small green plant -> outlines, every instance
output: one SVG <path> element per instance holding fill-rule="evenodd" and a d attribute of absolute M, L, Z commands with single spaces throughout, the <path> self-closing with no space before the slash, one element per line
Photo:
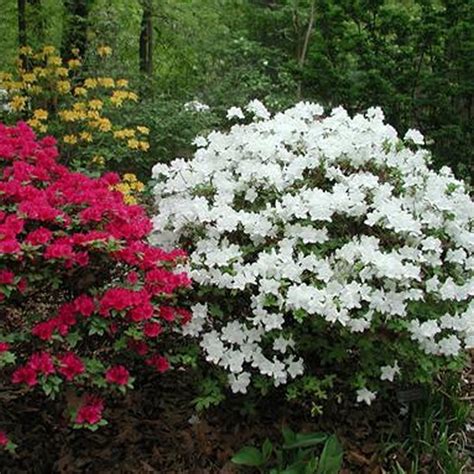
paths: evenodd
<path fill-rule="evenodd" d="M 282 433 L 284 441 L 282 445 L 274 445 L 267 437 L 260 449 L 252 446 L 245 446 L 231 458 L 232 462 L 239 465 L 256 468 L 260 473 L 281 474 L 337 474 L 341 468 L 343 457 L 343 449 L 336 436 L 323 433 L 295 433 L 290 429 L 284 426 Z"/>
<path fill-rule="evenodd" d="M 211 378 L 205 378 L 200 385 L 200 392 L 198 396 L 193 400 L 193 404 L 194 404 L 197 411 L 201 412 L 213 406 L 219 405 L 225 398 L 221 385 L 218 381 Z"/>

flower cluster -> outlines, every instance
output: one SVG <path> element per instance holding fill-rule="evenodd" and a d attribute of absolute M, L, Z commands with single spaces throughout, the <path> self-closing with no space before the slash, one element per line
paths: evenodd
<path fill-rule="evenodd" d="M 377 107 L 352 117 L 342 108 L 334 108 L 327 117 L 320 105 L 303 102 L 273 117 L 259 101 L 253 101 L 246 107 L 247 123 L 234 125 L 227 133 L 213 132 L 196 140 L 197 151 L 191 161 L 181 159 L 154 167 L 156 207 L 154 242 L 162 246 L 184 244 L 190 251 L 191 274 L 210 304 L 195 305 L 193 320 L 184 333 L 198 337 L 207 360 L 229 371 L 232 390 L 245 392 L 255 372 L 271 378 L 275 385 L 282 384 L 307 370 L 319 374 L 325 371 L 342 372 L 357 390 L 358 401 L 372 402 L 374 392 L 390 381 L 429 380 L 444 357 L 458 356 L 463 348 L 474 347 L 474 253 L 474 205 L 463 184 L 447 168 L 431 171 L 428 152 L 422 149 L 423 135 L 411 129 L 402 140 Z M 234 106 L 227 115 L 234 120 L 245 120 L 244 110 Z"/>
<path fill-rule="evenodd" d="M 141 126 L 122 128 L 114 123 L 119 109 L 129 102 L 137 102 L 138 94 L 128 89 L 128 80 L 100 76 L 88 78 L 84 71 L 81 58 L 77 55 L 68 61 L 63 61 L 53 46 L 47 46 L 36 52 L 29 47 L 20 48 L 21 57 L 16 74 L 4 73 L 0 72 L 0 96 L 7 94 L 8 102 L 0 107 L 7 111 L 5 118 L 11 120 L 25 119 L 32 128 L 40 133 L 49 132 L 60 138 L 61 155 L 62 159 L 79 167 L 84 166 L 101 169 L 109 159 L 117 162 L 134 154 L 147 151 L 149 147 L 147 136 L 149 132 L 148 128 Z M 100 46 L 97 52 L 100 57 L 105 58 L 111 54 L 111 47 Z"/>
<path fill-rule="evenodd" d="M 133 385 L 133 373 L 142 370 L 154 370 L 160 374 L 169 367 L 158 341 L 159 336 L 170 328 L 183 325 L 190 320 L 190 313 L 177 306 L 177 292 L 191 284 L 188 276 L 176 268 L 186 258 L 182 250 L 165 251 L 147 244 L 146 239 L 153 226 L 141 206 L 125 204 L 122 193 L 111 189 L 119 182 L 118 176 L 110 173 L 96 179 L 72 171 L 57 162 L 58 153 L 52 136 L 37 140 L 33 131 L 23 122 L 16 127 L 10 129 L 0 124 L 0 313 L 3 317 L 0 332 L 0 367 L 4 380 L 27 387 L 40 387 L 48 396 L 58 396 L 68 387 L 75 388 L 84 403 L 70 416 L 77 426 L 95 427 L 102 419 L 104 402 L 99 393 L 122 392 Z"/>

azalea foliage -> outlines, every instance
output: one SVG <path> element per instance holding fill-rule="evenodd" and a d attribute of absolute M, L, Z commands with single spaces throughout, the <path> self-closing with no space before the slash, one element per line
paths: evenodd
<path fill-rule="evenodd" d="M 125 204 L 122 193 L 113 189 L 120 180 L 116 174 L 110 173 L 96 179 L 72 171 L 57 162 L 58 154 L 53 137 L 37 140 L 33 131 L 25 123 L 20 123 L 11 129 L 0 124 L 0 314 L 2 319 L 0 331 L 0 371 L 3 385 L 10 383 L 28 390 L 39 389 L 48 397 L 59 398 L 64 394 L 73 392 L 77 401 L 65 414 L 75 426 L 94 429 L 105 422 L 103 414 L 107 397 L 122 393 L 132 387 L 137 373 L 144 370 L 161 373 L 168 369 L 169 363 L 159 344 L 160 335 L 175 326 L 185 324 L 190 318 L 190 313 L 177 305 L 177 293 L 191 284 L 188 276 L 176 267 L 186 258 L 182 250 L 165 251 L 148 245 L 146 239 L 153 226 L 141 206 Z M 0 444 L 8 446 L 8 439 L 5 434 L 0 440 Z"/>
<path fill-rule="evenodd" d="M 378 107 L 352 117 L 341 106 L 325 116 L 322 106 L 303 102 L 273 117 L 261 102 L 254 100 L 243 110 L 233 106 L 227 116 L 235 123 L 228 132 L 215 132 L 195 140 L 197 150 L 192 160 L 177 159 L 168 165 L 158 164 L 153 169 L 156 196 L 155 241 L 161 245 L 186 245 L 190 252 L 191 275 L 200 286 L 201 302 L 194 306 L 194 319 L 184 332 L 197 338 L 208 361 L 226 370 L 233 392 L 246 392 L 252 378 L 269 380 L 275 385 L 285 384 L 304 373 L 321 378 L 335 374 L 352 388 L 352 399 L 370 404 L 391 383 L 429 382 L 436 373 L 462 358 L 462 349 L 474 347 L 474 253 L 474 205 L 463 183 L 446 167 L 437 172 L 430 168 L 430 154 L 423 148 L 424 138 L 420 132 L 410 129 L 402 140 L 384 118 Z"/>

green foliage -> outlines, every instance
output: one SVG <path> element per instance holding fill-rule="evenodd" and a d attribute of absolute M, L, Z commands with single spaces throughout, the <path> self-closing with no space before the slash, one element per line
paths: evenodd
<path fill-rule="evenodd" d="M 200 384 L 199 389 L 200 393 L 192 402 L 198 412 L 200 412 L 210 408 L 212 406 L 216 406 L 220 404 L 225 398 L 222 384 L 218 380 L 209 377 L 203 380 Z"/>
<path fill-rule="evenodd" d="M 342 466 L 343 450 L 335 435 L 330 436 L 324 433 L 294 433 L 289 427 L 282 427 L 283 443 L 275 445 L 267 438 L 259 449 L 251 446 L 242 447 L 231 459 L 233 463 L 244 466 L 257 468 L 261 472 L 268 472 L 272 474 L 337 474 Z"/>
<path fill-rule="evenodd" d="M 389 121 L 403 134 L 408 128 L 418 128 L 429 138 L 437 165 L 449 164 L 463 177 L 470 178 L 473 171 L 472 134 L 474 11 L 469 0 L 382 0 L 378 1 L 312 0 L 241 1 L 229 0 L 153 0 L 154 72 L 152 78 L 139 74 L 138 45 L 142 8 L 140 0 L 90 1 L 90 12 L 87 20 L 89 53 L 104 44 L 110 45 L 116 53 L 103 74 L 127 76 L 143 93 L 144 101 L 127 112 L 128 118 L 137 115 L 152 127 L 154 138 L 149 155 L 167 161 L 181 150 L 189 151 L 191 137 L 198 131 L 222 126 L 223 113 L 229 105 L 242 105 L 256 97 L 274 109 L 283 109 L 298 99 L 310 99 L 331 106 L 343 105 L 351 111 L 360 111 L 376 104 L 383 108 Z M 27 1 L 28 44 L 36 48 L 46 43 L 60 47 L 68 33 L 68 19 L 62 2 L 43 0 L 40 7 Z M 0 0 L 3 21 L 0 26 L 3 48 L 0 69 L 7 70 L 16 56 L 17 38 L 16 2 Z M 216 115 L 184 117 L 182 107 L 183 103 L 197 99 L 211 106 Z M 131 171 L 146 173 L 152 164 L 143 156 L 143 162 L 131 164 Z M 94 72 L 97 64 L 94 54 L 86 54 L 86 66 Z"/>

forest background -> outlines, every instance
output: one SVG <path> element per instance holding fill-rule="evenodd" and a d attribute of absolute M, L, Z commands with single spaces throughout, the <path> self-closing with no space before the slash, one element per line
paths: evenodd
<path fill-rule="evenodd" d="M 228 106 L 245 104 L 256 97 L 273 110 L 280 110 L 299 100 L 312 100 L 328 107 L 342 105 L 353 113 L 375 105 L 382 106 L 388 121 L 402 134 L 409 128 L 418 128 L 427 136 L 437 166 L 450 165 L 458 176 L 471 180 L 473 167 L 474 10 L 469 0 L 122 0 L 0 0 L 2 50 L 0 70 L 11 70 L 18 52 L 18 42 L 37 48 L 51 43 L 67 55 L 73 47 L 78 47 L 89 70 L 127 78 L 141 97 L 131 112 L 122 115 L 147 126 L 153 131 L 148 156 L 124 167 L 146 178 L 156 160 L 168 161 L 177 156 L 188 156 L 192 151 L 192 140 L 197 134 L 222 127 Z M 96 47 L 110 45 L 114 54 L 105 64 L 97 60 Z M 209 105 L 210 110 L 203 114 L 182 105 L 193 100 Z"/>

